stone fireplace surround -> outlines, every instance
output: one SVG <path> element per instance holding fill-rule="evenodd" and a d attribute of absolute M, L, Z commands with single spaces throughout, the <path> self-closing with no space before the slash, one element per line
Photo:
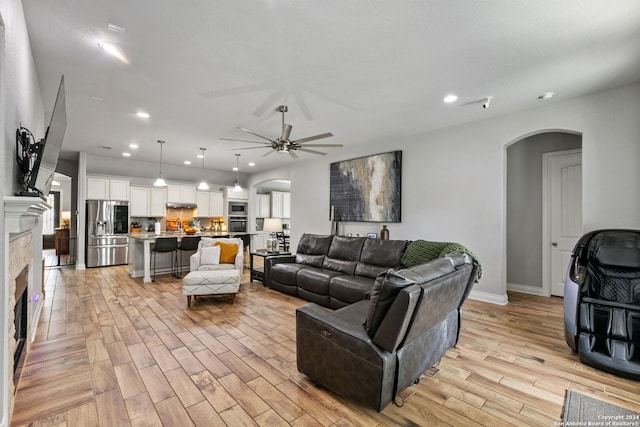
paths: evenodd
<path fill-rule="evenodd" d="M 42 273 L 42 213 L 51 208 L 42 198 L 32 197 L 4 196 L 4 266 L 2 288 L 3 296 L 0 311 L 3 326 L 0 330 L 0 369 L 0 427 L 10 425 L 13 409 L 15 388 L 13 375 L 14 371 L 14 354 L 16 349 L 14 315 L 16 283 L 16 277 L 26 268 L 28 273 L 27 292 L 27 337 L 23 351 L 28 353 L 30 344 L 34 337 L 42 305 L 43 292 Z"/>

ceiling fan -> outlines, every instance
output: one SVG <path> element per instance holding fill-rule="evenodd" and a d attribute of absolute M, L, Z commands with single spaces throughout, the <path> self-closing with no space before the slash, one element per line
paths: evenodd
<path fill-rule="evenodd" d="M 271 150 L 263 155 L 263 157 L 275 152 L 287 153 L 294 159 L 299 157 L 295 153 L 297 150 L 314 154 L 323 155 L 328 154 L 307 147 L 342 147 L 342 144 L 307 144 L 308 142 L 333 136 L 333 134 L 329 132 L 296 140 L 290 140 L 292 125 L 285 123 L 285 113 L 289 111 L 287 105 L 281 105 L 275 110 L 282 114 L 282 135 L 276 139 L 269 138 L 242 127 L 238 129 L 266 140 L 270 142 L 253 141 L 225 138 L 219 138 L 222 140 L 244 142 L 261 144 L 261 147 L 251 147 L 232 149 L 233 151 L 238 150 L 243 150 L 259 148 L 270 148 Z"/>

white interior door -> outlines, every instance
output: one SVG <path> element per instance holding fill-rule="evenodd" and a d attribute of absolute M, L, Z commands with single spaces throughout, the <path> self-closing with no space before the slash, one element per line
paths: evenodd
<path fill-rule="evenodd" d="M 572 250 L 582 234 L 582 218 L 581 214 L 582 192 L 581 150 L 569 150 L 558 153 L 548 153 L 543 156 L 546 171 L 543 175 L 546 179 L 546 205 L 547 211 L 544 216 L 548 221 L 548 226 L 544 228 L 548 231 L 543 238 L 543 248 L 548 249 L 543 255 L 543 259 L 547 259 L 545 272 L 542 276 L 547 279 L 543 286 L 552 295 L 563 296 L 564 290 L 564 280 L 570 260 Z"/>

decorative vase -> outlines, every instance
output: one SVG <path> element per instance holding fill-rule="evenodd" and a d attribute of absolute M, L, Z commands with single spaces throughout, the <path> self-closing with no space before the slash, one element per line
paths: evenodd
<path fill-rule="evenodd" d="M 380 239 L 383 240 L 389 240 L 389 231 L 387 227 L 387 225 L 383 225 L 383 227 L 381 231 L 380 232 Z"/>

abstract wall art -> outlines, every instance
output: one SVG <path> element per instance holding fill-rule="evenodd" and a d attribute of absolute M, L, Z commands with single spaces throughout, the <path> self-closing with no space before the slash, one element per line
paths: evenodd
<path fill-rule="evenodd" d="M 332 163 L 330 167 L 330 211 L 338 221 L 364 222 L 401 222 L 401 185 L 402 151 L 394 151 L 375 155 Z"/>

